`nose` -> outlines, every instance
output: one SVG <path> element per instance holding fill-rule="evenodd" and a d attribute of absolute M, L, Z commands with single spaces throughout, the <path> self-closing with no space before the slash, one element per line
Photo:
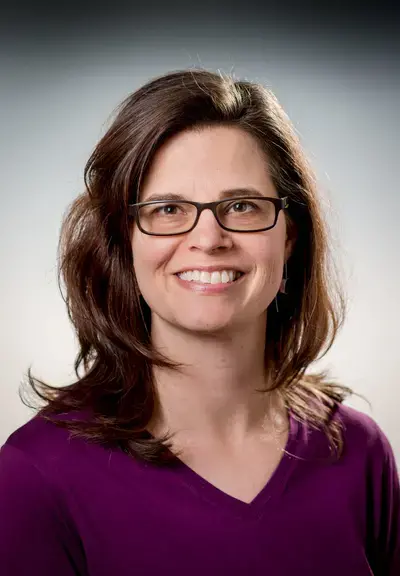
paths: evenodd
<path fill-rule="evenodd" d="M 201 214 L 196 226 L 188 235 L 189 249 L 199 249 L 208 253 L 214 252 L 219 249 L 224 249 L 232 247 L 232 237 L 230 232 L 224 230 L 218 223 L 213 213 L 209 209 L 205 209 Z"/>

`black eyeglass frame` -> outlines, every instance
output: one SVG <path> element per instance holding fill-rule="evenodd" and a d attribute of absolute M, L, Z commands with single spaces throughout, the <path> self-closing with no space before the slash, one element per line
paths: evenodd
<path fill-rule="evenodd" d="M 196 226 L 203 211 L 208 209 L 211 210 L 219 226 L 226 231 L 238 233 L 249 233 L 260 232 L 272 229 L 276 225 L 280 211 L 288 208 L 289 204 L 288 197 L 277 198 L 254 196 L 238 196 L 240 197 L 231 198 L 205 203 L 198 202 L 187 200 L 163 199 L 165 200 L 154 200 L 146 202 L 136 203 L 128 205 L 128 215 L 134 217 L 137 224 L 142 233 L 152 236 L 174 236 L 186 234 L 192 231 Z M 197 212 L 193 225 L 189 229 L 182 232 L 162 234 L 152 233 L 143 229 L 140 223 L 139 214 L 139 209 L 144 206 L 160 204 L 169 204 L 167 203 L 176 204 L 184 203 L 196 206 Z M 238 230 L 227 227 L 220 222 L 217 212 L 217 208 L 220 204 L 229 202 L 233 203 L 245 200 L 265 200 L 275 204 L 275 218 L 274 223 L 270 226 L 252 230 Z"/>

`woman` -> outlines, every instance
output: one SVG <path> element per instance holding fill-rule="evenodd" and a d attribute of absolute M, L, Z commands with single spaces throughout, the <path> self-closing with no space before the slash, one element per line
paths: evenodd
<path fill-rule="evenodd" d="M 259 85 L 199 70 L 171 73 L 154 80 L 127 98 L 84 170 L 87 191 L 74 202 L 64 222 L 61 240 L 61 270 L 66 288 L 68 311 L 79 338 L 80 350 L 76 362 L 77 381 L 68 387 L 54 388 L 29 376 L 31 385 L 46 403 L 36 416 L 9 437 L 0 455 L 0 554 L 2 574 L 54 576 L 203 575 L 280 575 L 356 576 L 400 574 L 399 483 L 391 445 L 372 419 L 341 404 L 349 390 L 305 370 L 331 346 L 342 319 L 343 300 L 327 269 L 327 237 L 313 178 L 291 124 L 272 94 Z"/>

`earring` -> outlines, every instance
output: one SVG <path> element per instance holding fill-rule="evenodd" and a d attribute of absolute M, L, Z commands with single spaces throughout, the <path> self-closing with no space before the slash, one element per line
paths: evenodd
<path fill-rule="evenodd" d="M 279 293 L 286 294 L 287 294 L 286 287 L 286 286 L 288 279 L 287 267 L 287 263 L 285 260 L 284 269 L 284 274 L 280 284 L 280 287 L 277 295 L 275 297 L 275 304 L 277 313 L 279 313 L 278 298 L 279 297 L 277 297 Z"/>
<path fill-rule="evenodd" d="M 284 294 L 287 294 L 286 288 L 286 284 L 288 280 L 287 267 L 287 263 L 285 260 L 284 269 L 284 275 L 281 282 L 279 291 Z"/>

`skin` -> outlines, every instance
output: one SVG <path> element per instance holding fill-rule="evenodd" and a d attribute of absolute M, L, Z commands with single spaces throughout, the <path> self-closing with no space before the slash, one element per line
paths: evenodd
<path fill-rule="evenodd" d="M 184 449 L 188 462 L 207 476 L 206 465 L 210 467 L 215 460 L 233 463 L 246 454 L 254 460 L 257 453 L 271 443 L 272 414 L 286 428 L 287 416 L 275 396 L 268 394 L 262 399 L 254 392 L 255 388 L 267 387 L 264 365 L 264 354 L 267 308 L 279 290 L 284 263 L 291 250 L 284 213 L 280 212 L 276 226 L 268 231 L 244 234 L 225 231 L 219 226 L 211 211 L 203 211 L 195 229 L 181 236 L 155 237 L 143 234 L 136 226 L 131 234 L 135 271 L 140 291 L 152 311 L 152 339 L 155 345 L 174 360 L 186 364 L 180 373 L 155 369 L 155 379 L 160 408 L 149 427 L 154 435 L 167 431 L 176 433 L 176 446 Z M 268 160 L 253 137 L 238 128 L 221 126 L 180 133 L 167 142 L 156 154 L 142 189 L 140 201 L 145 201 L 155 194 L 182 194 L 189 200 L 207 202 L 219 199 L 223 190 L 241 187 L 252 187 L 268 197 L 278 197 L 268 170 Z M 245 271 L 245 275 L 238 284 L 221 293 L 210 294 L 184 288 L 174 274 L 181 270 L 222 264 Z M 258 473 L 263 482 L 275 464 L 277 445 L 285 446 L 285 431 L 274 440 L 268 465 Z M 240 461 L 249 469 L 252 463 Z"/>

